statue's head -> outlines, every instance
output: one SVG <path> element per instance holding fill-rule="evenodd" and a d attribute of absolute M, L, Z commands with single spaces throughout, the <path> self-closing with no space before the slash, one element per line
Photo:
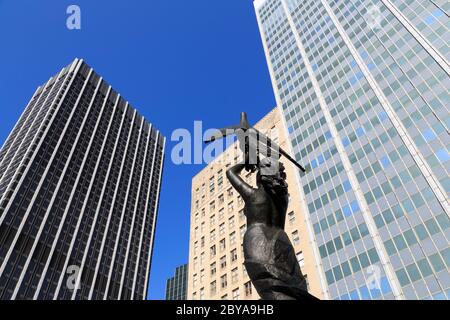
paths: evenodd
<path fill-rule="evenodd" d="M 274 164 L 274 159 L 266 158 L 261 160 L 257 174 L 256 181 L 258 187 L 262 187 L 270 194 L 275 195 L 288 195 L 288 185 L 286 181 L 286 175 L 284 166 L 281 162 L 277 161 Z M 276 168 L 276 170 L 273 169 Z"/>

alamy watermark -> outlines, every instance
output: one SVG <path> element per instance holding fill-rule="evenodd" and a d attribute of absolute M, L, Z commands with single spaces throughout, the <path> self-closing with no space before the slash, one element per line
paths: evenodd
<path fill-rule="evenodd" d="M 366 280 L 366 285 L 369 290 L 381 290 L 381 268 L 376 265 L 372 265 L 367 268 L 365 272 L 368 276 Z"/>
<path fill-rule="evenodd" d="M 81 10 L 79 6 L 77 5 L 69 5 L 66 10 L 66 12 L 69 16 L 67 18 L 66 23 L 66 27 L 70 30 L 80 30 L 81 28 Z"/>
<path fill-rule="evenodd" d="M 223 165 L 246 161 L 244 162 L 250 165 L 259 165 L 261 160 L 267 159 L 272 161 L 265 161 L 262 175 L 272 175 L 278 173 L 278 161 L 280 154 L 278 145 L 271 140 L 271 137 L 261 134 L 252 128 L 246 130 L 238 129 L 228 129 L 224 132 L 221 132 L 217 129 L 211 129 L 203 130 L 203 125 L 201 121 L 194 121 L 194 127 L 193 134 L 188 129 L 180 128 L 173 131 L 171 137 L 171 141 L 176 144 L 172 147 L 171 156 L 171 160 L 176 165 L 202 164 L 219 163 Z M 224 136 L 206 144 L 203 142 L 212 136 Z M 217 157 L 227 149 L 226 156 Z M 244 160 L 244 154 L 248 155 Z"/>
<path fill-rule="evenodd" d="M 369 27 L 374 31 L 381 29 L 382 15 L 382 11 L 381 13 L 380 7 L 372 4 L 369 4 L 367 7 L 366 20 Z"/>
<path fill-rule="evenodd" d="M 66 284 L 67 288 L 71 291 L 77 291 L 79 288 L 81 279 L 80 268 L 79 266 L 75 265 L 69 265 L 66 270 L 66 274 L 68 274 L 68 279 L 67 277 Z"/>

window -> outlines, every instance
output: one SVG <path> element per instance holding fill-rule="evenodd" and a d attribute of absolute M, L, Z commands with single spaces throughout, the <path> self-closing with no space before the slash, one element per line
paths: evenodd
<path fill-rule="evenodd" d="M 198 280 L 198 276 L 199 275 L 195 274 L 193 276 L 193 287 L 195 288 L 197 284 Z"/>
<path fill-rule="evenodd" d="M 220 240 L 219 245 L 219 249 L 221 252 L 225 250 L 226 246 L 226 242 L 225 239 L 221 239 L 223 240 Z"/>
<path fill-rule="evenodd" d="M 228 206 L 228 212 L 231 213 L 233 212 L 234 208 L 234 206 L 233 201 L 229 203 Z"/>
<path fill-rule="evenodd" d="M 217 186 L 219 191 L 220 190 L 221 190 L 223 186 L 223 178 L 222 171 L 221 169 L 218 173 Z"/>
<path fill-rule="evenodd" d="M 270 138 L 273 142 L 278 143 L 279 137 L 278 131 L 276 127 L 275 126 L 271 128 L 270 133 Z"/>
<path fill-rule="evenodd" d="M 234 216 L 233 216 L 229 218 L 229 226 L 230 230 L 232 228 L 234 228 L 235 224 L 235 220 Z"/>
<path fill-rule="evenodd" d="M 228 190 L 227 188 L 227 195 L 228 197 L 232 197 L 233 195 L 233 188 L 229 188 Z"/>
<path fill-rule="evenodd" d="M 211 295 L 214 295 L 216 293 L 217 287 L 216 281 L 214 281 L 210 283 L 210 291 Z"/>
<path fill-rule="evenodd" d="M 204 235 L 201 239 L 201 248 L 204 248 L 205 244 L 205 239 Z"/>
<path fill-rule="evenodd" d="M 223 204 L 224 202 L 224 196 L 222 193 L 220 196 L 219 194 L 218 201 L 219 201 L 219 205 Z"/>
<path fill-rule="evenodd" d="M 216 253 L 216 247 L 214 244 L 211 248 L 210 246 L 210 256 L 211 258 L 215 257 Z"/>
<path fill-rule="evenodd" d="M 226 256 L 222 256 L 220 259 L 220 261 L 221 269 L 225 268 L 227 263 L 226 258 Z"/>
<path fill-rule="evenodd" d="M 234 232 L 233 231 L 230 235 L 230 246 L 233 246 L 236 242 L 236 233 Z"/>
<path fill-rule="evenodd" d="M 242 205 L 243 204 L 243 200 L 241 196 L 239 195 L 237 199 L 238 205 Z"/>
<path fill-rule="evenodd" d="M 241 238 L 243 238 L 245 234 L 246 230 L 246 226 L 245 224 L 241 226 L 240 229 L 240 234 Z"/>
<path fill-rule="evenodd" d="M 205 296 L 204 298 L 204 288 L 201 288 L 199 292 L 199 298 L 200 300 L 204 300 Z"/>
<path fill-rule="evenodd" d="M 194 248 L 193 251 L 194 255 L 197 255 L 198 249 L 198 244 L 197 240 L 194 244 Z"/>
<path fill-rule="evenodd" d="M 249 281 L 244 284 L 245 296 L 251 296 L 252 294 L 252 285 L 250 281 Z"/>
<path fill-rule="evenodd" d="M 237 251 L 238 250 L 234 249 L 230 252 L 231 254 L 231 262 L 235 262 L 237 259 Z"/>
<path fill-rule="evenodd" d="M 215 209 L 215 201 L 212 201 L 210 204 L 210 212 L 213 212 Z"/>
<path fill-rule="evenodd" d="M 221 235 L 221 236 L 225 234 L 225 223 L 222 223 L 219 227 L 219 235 Z"/>
<path fill-rule="evenodd" d="M 223 208 L 219 210 L 219 220 L 223 219 L 224 217 L 224 209 Z"/>
<path fill-rule="evenodd" d="M 216 262 L 213 262 L 210 266 L 210 272 L 211 276 L 215 275 L 216 273 Z"/>
<path fill-rule="evenodd" d="M 193 264 L 193 269 L 196 270 L 197 269 L 198 259 L 197 257 L 194 257 Z"/>
<path fill-rule="evenodd" d="M 220 281 L 221 279 L 221 288 L 226 288 L 227 286 L 227 276 L 225 273 L 222 277 L 221 275 Z"/>
<path fill-rule="evenodd" d="M 238 216 L 239 214 L 239 219 L 244 219 L 245 217 L 244 211 L 242 208 L 240 211 L 239 209 Z"/>
<path fill-rule="evenodd" d="M 200 284 L 203 284 L 204 279 L 205 275 L 205 271 L 203 268 L 200 272 Z"/>
<path fill-rule="evenodd" d="M 238 268 L 236 268 L 238 267 L 234 268 L 231 272 L 232 283 L 234 283 L 238 281 Z"/>
<path fill-rule="evenodd" d="M 239 296 L 240 296 L 239 292 L 239 288 L 237 288 L 233 290 L 232 293 L 233 300 L 239 300 Z"/>
<path fill-rule="evenodd" d="M 203 264 L 205 260 L 205 255 L 203 251 L 200 256 L 200 267 L 204 265 Z"/>
<path fill-rule="evenodd" d="M 295 221 L 295 215 L 293 211 L 292 211 L 288 213 L 288 219 L 291 224 Z"/>
<path fill-rule="evenodd" d="M 215 224 L 215 215 L 213 214 L 210 218 L 210 226 L 216 225 Z"/>
<path fill-rule="evenodd" d="M 297 260 L 299 264 L 300 267 L 303 267 L 305 263 L 304 262 L 304 255 L 302 251 L 300 251 L 300 252 L 296 254 L 297 258 Z"/>
<path fill-rule="evenodd" d="M 210 236 L 210 241 L 213 242 L 215 241 L 216 235 L 215 229 L 213 229 L 212 231 L 211 229 Z"/>
<path fill-rule="evenodd" d="M 211 177 L 209 181 L 209 190 L 211 194 L 213 194 L 215 190 L 215 180 L 214 182 L 215 178 L 213 177 Z"/>
<path fill-rule="evenodd" d="M 300 242 L 299 234 L 297 230 L 293 232 L 292 233 L 292 240 L 294 245 L 298 245 Z"/>

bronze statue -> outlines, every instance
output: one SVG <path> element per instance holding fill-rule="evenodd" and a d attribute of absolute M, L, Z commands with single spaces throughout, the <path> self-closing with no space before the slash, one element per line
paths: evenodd
<path fill-rule="evenodd" d="M 284 229 L 289 196 L 284 165 L 279 160 L 280 154 L 285 156 L 304 172 L 304 169 L 267 137 L 263 137 L 263 146 L 259 141 L 262 134 L 248 125 L 246 114 L 242 113 L 240 125 L 220 130 L 217 136 L 211 137 L 208 142 L 232 133 L 238 135 L 240 147 L 244 155 L 244 161 L 230 168 L 227 172 L 227 178 L 242 197 L 245 203 L 244 213 L 247 219 L 247 230 L 244 236 L 244 263 L 249 277 L 261 298 L 265 300 L 315 300 L 317 299 L 308 293 L 306 281 L 300 269 L 294 249 Z M 256 172 L 257 187 L 255 188 L 245 182 L 240 175 L 244 169 L 249 172 Z M 265 158 L 261 158 L 261 149 L 266 151 Z"/>
<path fill-rule="evenodd" d="M 227 171 L 227 178 L 242 197 L 245 203 L 244 213 L 247 219 L 247 230 L 244 236 L 244 248 L 245 266 L 248 274 L 259 295 L 265 300 L 309 300 L 314 298 L 307 291 L 306 281 L 302 274 L 292 245 L 284 229 L 288 199 L 288 188 L 283 164 L 279 163 L 279 173 L 272 176 L 261 175 L 259 168 L 271 165 L 267 159 L 260 162 L 257 174 L 257 188 L 253 188 L 239 176 L 245 166 L 244 162 L 234 166 Z"/>

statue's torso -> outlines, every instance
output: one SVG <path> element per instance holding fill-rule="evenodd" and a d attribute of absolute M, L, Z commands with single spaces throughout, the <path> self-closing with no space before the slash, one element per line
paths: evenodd
<path fill-rule="evenodd" d="M 273 202 L 264 190 L 263 188 L 255 189 L 255 190 L 251 197 L 246 201 L 244 209 L 244 213 L 247 219 L 247 225 L 250 226 L 255 223 L 270 224 L 270 218 L 272 213 L 276 209 Z"/>

